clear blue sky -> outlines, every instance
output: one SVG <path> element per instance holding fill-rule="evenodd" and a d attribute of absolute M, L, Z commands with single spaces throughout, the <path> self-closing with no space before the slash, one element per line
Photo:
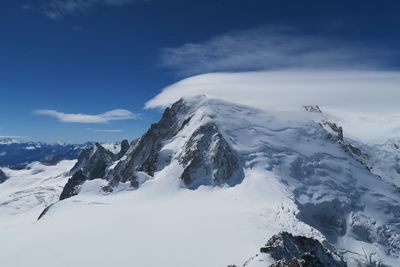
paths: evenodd
<path fill-rule="evenodd" d="M 308 40 L 305 46 L 300 46 L 301 50 L 311 50 L 314 46 L 309 40 L 315 38 L 315 47 L 324 47 L 327 43 L 336 44 L 331 47 L 321 49 L 331 51 L 338 47 L 339 51 L 363 52 L 358 55 L 339 60 L 348 64 L 357 63 L 362 56 L 370 58 L 366 65 L 378 68 L 397 69 L 399 65 L 397 51 L 400 46 L 400 1 L 356 1 L 217 0 L 40 0 L 8 0 L 0 2 L 0 136 L 24 136 L 27 140 L 81 142 L 92 140 L 115 141 L 125 138 L 132 139 L 142 134 L 151 123 L 159 119 L 161 111 L 143 109 L 144 104 L 166 86 L 188 76 L 211 71 L 226 71 L 264 69 L 283 67 L 277 62 L 272 65 L 233 60 L 223 61 L 225 52 L 208 55 L 225 49 L 237 54 L 272 47 L 265 39 L 256 41 L 250 36 L 281 36 L 278 40 L 298 42 Z M 121 108 L 126 113 L 108 116 L 100 114 Z M 201 62 L 203 58 L 211 61 L 218 57 L 219 62 L 211 66 Z M 71 116 L 67 114 L 79 114 L 98 115 L 90 118 Z M 291 53 L 292 47 L 276 53 Z M 279 31 L 284 31 L 284 39 Z"/>

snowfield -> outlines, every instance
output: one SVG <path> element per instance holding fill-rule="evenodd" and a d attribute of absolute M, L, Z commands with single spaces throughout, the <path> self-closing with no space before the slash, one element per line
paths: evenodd
<path fill-rule="evenodd" d="M 346 136 L 341 139 L 334 127 L 323 122 L 334 119 L 332 115 L 302 111 L 269 112 L 204 97 L 192 97 L 184 100 L 176 121 L 177 134 L 163 141 L 157 157 L 156 169 L 153 175 L 138 172 L 136 188 L 131 187 L 129 182 L 116 184 L 111 194 L 101 190 L 110 183 L 103 179 L 89 180 L 79 187 L 79 194 L 57 203 L 57 197 L 70 176 L 68 172 L 76 161 L 63 161 L 55 166 L 44 166 L 38 163 L 31 164 L 29 170 L 4 170 L 9 177 L 0 187 L 0 245 L 0 266 L 113 266 L 218 267 L 230 264 L 267 267 L 273 261 L 266 255 L 256 255 L 270 237 L 282 231 L 314 238 L 334 246 L 343 255 L 349 266 L 356 266 L 365 259 L 365 254 L 390 266 L 398 266 L 400 253 L 400 211 L 399 174 L 393 168 L 398 153 L 391 142 L 386 148 L 373 146 Z M 182 159 L 193 152 L 193 141 L 201 151 L 204 160 L 212 160 L 217 154 L 216 134 L 211 136 L 211 147 L 202 147 L 202 138 L 208 133 L 197 130 L 210 125 L 215 126 L 237 157 L 244 176 L 243 180 L 236 180 L 236 176 L 221 185 L 208 180 L 196 180 L 201 186 L 192 188 L 181 178 L 184 171 Z M 40 221 L 36 220 L 43 209 L 51 203 L 55 203 Z M 127 162 L 136 143 L 117 163 Z M 110 173 L 116 168 L 116 162 L 107 167 Z"/>
<path fill-rule="evenodd" d="M 174 177 L 161 178 L 146 182 L 138 191 L 123 191 L 109 195 L 99 193 L 98 189 L 103 184 L 101 180 L 96 180 L 86 183 L 78 196 L 55 204 L 41 221 L 35 221 L 41 210 L 36 208 L 27 216 L 23 214 L 1 215 L 3 220 L 0 235 L 2 241 L 0 262 L 3 266 L 97 266 L 226 266 L 231 263 L 242 263 L 255 253 L 270 235 L 286 228 L 304 234 L 310 233 L 310 227 L 298 222 L 293 215 L 297 210 L 284 188 L 272 177 L 267 183 L 262 173 L 254 172 L 249 174 L 248 179 L 236 187 L 222 188 L 201 187 L 197 190 L 180 189 Z M 22 224 L 20 218 L 27 221 Z M 23 206 L 25 202 L 17 204 Z"/>

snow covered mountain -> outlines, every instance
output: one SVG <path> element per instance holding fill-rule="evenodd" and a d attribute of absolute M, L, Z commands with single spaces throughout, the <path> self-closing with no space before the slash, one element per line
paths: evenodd
<path fill-rule="evenodd" d="M 3 169 L 8 178 L 0 187 L 0 215 L 0 237 L 8 242 L 0 247 L 0 264 L 6 266 L 46 265 L 69 266 L 72 262 L 79 266 L 223 266 L 319 266 L 372 266 L 379 264 L 398 266 L 400 254 L 400 205 L 398 143 L 392 140 L 385 146 L 366 144 L 346 137 L 346 129 L 341 127 L 334 118 L 316 106 L 306 106 L 302 112 L 269 112 L 201 96 L 180 100 L 166 109 L 160 121 L 152 126 L 142 137 L 130 143 L 123 141 L 120 152 L 114 153 L 99 144 L 83 150 L 77 161 L 63 161 L 52 167 L 34 163 L 29 170 L 19 171 L 32 178 L 22 180 L 15 170 Z M 46 196 L 42 202 L 22 201 L 29 190 Z"/>

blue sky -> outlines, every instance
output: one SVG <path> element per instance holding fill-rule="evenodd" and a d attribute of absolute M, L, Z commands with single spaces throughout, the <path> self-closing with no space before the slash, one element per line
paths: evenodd
<path fill-rule="evenodd" d="M 396 70 L 400 67 L 398 51 L 400 44 L 400 1 L 321 1 L 215 0 L 40 0 L 10 0 L 0 2 L 0 136 L 22 136 L 27 140 L 81 142 L 92 140 L 115 141 L 125 138 L 132 139 L 141 135 L 161 114 L 161 110 L 143 110 L 144 103 L 154 97 L 165 87 L 186 77 L 207 72 L 269 70 L 293 68 L 362 69 Z"/>

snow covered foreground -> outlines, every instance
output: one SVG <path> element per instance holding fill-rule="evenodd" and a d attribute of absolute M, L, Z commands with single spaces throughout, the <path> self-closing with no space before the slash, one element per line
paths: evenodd
<path fill-rule="evenodd" d="M 100 179 L 87 182 L 79 195 L 59 203 L 40 221 L 36 221 L 41 211 L 38 207 L 27 214 L 23 211 L 1 215 L 0 248 L 0 266 L 193 266 L 226 266 L 231 263 L 241 263 L 256 252 L 265 241 L 266 237 L 285 228 L 292 229 L 293 225 L 300 232 L 309 232 L 311 228 L 295 222 L 290 213 L 296 209 L 284 189 L 273 178 L 266 184 L 261 173 L 254 172 L 239 186 L 228 188 L 211 188 L 205 187 L 194 190 L 181 189 L 170 178 L 148 181 L 137 191 L 124 191 L 106 196 L 98 192 L 99 185 L 103 183 Z M 65 166 L 59 166 L 61 171 Z"/>
<path fill-rule="evenodd" d="M 395 157 L 382 157 L 379 165 L 373 160 L 383 153 L 376 153 L 380 148 L 331 135 L 329 127 L 318 123 L 332 118 L 324 114 L 304 112 L 266 112 L 217 100 L 197 97 L 184 100 L 184 110 L 177 117 L 178 133 L 162 142 L 155 173 L 142 180 L 137 190 L 122 182 L 114 186 L 113 193 L 105 193 L 100 189 L 110 184 L 106 177 L 87 181 L 81 186 L 79 194 L 54 204 L 43 218 L 37 222 L 37 217 L 48 204 L 55 202 L 68 178 L 68 172 L 75 162 L 64 161 L 55 166 L 32 164 L 30 170 L 4 170 L 9 177 L 0 187 L 0 266 L 207 266 L 241 265 L 256 254 L 272 235 L 285 231 L 326 241 L 340 251 L 350 266 L 355 266 L 364 259 L 364 253 L 391 266 L 398 266 L 400 249 L 400 195 L 397 187 L 398 177 L 393 168 Z M 240 183 L 228 186 L 229 182 L 215 186 L 201 186 L 193 191 L 182 179 L 183 167 L 179 159 L 190 152 L 189 140 L 202 140 L 196 134 L 200 126 L 214 124 L 239 158 L 245 176 Z M 267 266 L 271 259 L 260 254 L 246 266 Z M 347 149 L 350 143 L 371 156 L 366 158 Z M 21 195 L 21 190 L 43 198 L 14 197 Z M 107 167 L 110 173 L 118 166 L 116 162 Z M 132 151 L 118 161 L 126 161 Z M 398 152 L 385 149 L 392 156 Z"/>

